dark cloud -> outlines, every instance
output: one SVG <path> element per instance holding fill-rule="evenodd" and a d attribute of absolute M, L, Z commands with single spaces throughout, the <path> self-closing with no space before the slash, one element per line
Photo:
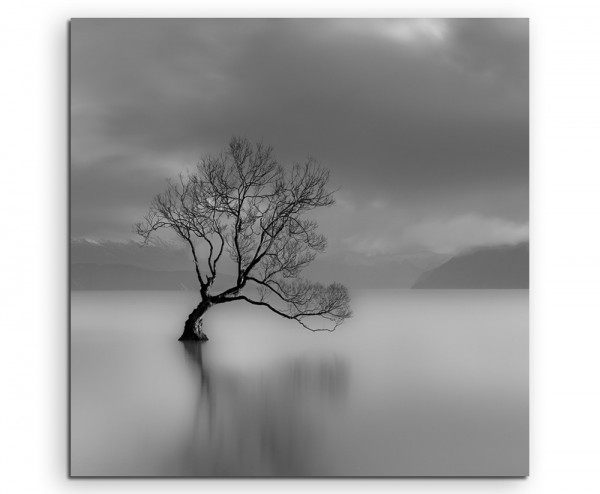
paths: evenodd
<path fill-rule="evenodd" d="M 456 61 L 467 69 L 483 76 L 502 78 L 505 84 L 514 85 L 516 90 L 521 91 L 521 97 L 525 97 L 528 91 L 529 69 L 529 55 L 528 42 L 529 32 L 527 19 L 459 19 L 450 21 L 452 28 L 450 37 L 453 46 L 452 55 Z"/>
<path fill-rule="evenodd" d="M 384 200 L 391 214 L 407 214 L 431 226 L 447 217 L 476 219 L 469 224 L 490 223 L 486 231 L 505 232 L 510 224 L 521 234 L 528 221 L 528 28 L 527 20 L 381 20 L 74 20 L 72 26 L 72 90 L 73 234 L 78 235 L 130 235 L 125 227 L 161 187 L 162 179 L 189 166 L 202 154 L 221 150 L 233 132 L 273 144 L 283 161 L 315 156 L 331 169 L 333 182 L 357 208 Z M 350 230 L 335 232 L 334 244 L 352 236 Z"/>

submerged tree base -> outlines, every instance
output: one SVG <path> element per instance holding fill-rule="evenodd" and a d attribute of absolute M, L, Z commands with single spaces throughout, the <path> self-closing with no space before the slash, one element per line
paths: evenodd
<path fill-rule="evenodd" d="M 193 311 L 189 315 L 185 323 L 183 332 L 178 340 L 181 341 L 189 341 L 204 342 L 209 340 L 203 330 L 203 321 L 202 317 L 211 305 L 208 300 L 203 299 Z"/>
<path fill-rule="evenodd" d="M 207 336 L 202 329 L 202 320 L 198 319 L 194 320 L 191 315 L 185 325 L 184 330 L 178 340 L 180 341 L 184 341 L 205 342 L 209 340 Z"/>
<path fill-rule="evenodd" d="M 187 342 L 190 341 L 205 342 L 209 340 L 209 339 L 204 332 L 199 335 L 193 332 L 189 333 L 190 332 L 184 332 L 178 339 L 178 341 L 183 341 Z"/>

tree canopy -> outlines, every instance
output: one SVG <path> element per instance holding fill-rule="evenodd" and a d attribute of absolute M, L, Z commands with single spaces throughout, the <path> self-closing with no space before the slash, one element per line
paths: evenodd
<path fill-rule="evenodd" d="M 347 288 L 337 282 L 327 286 L 301 278 L 301 271 L 327 247 L 327 239 L 317 232 L 318 224 L 304 215 L 318 207 L 328 207 L 334 204 L 333 192 L 327 188 L 330 173 L 311 158 L 286 170 L 273 156 L 273 148 L 259 143 L 254 145 L 247 138 L 233 137 L 223 152 L 203 158 L 193 171 L 167 182 L 166 190 L 154 197 L 145 219 L 135 225 L 135 230 L 147 243 L 155 232 L 164 228 L 171 229 L 191 250 L 202 299 L 207 306 L 239 300 L 267 308 L 281 316 L 295 321 L 311 331 L 335 330 L 345 319 L 351 317 L 350 300 Z M 233 261 L 236 273 L 234 286 L 213 294 L 213 284 L 218 275 L 217 266 L 224 253 Z M 204 264 L 200 251 L 208 252 Z"/>

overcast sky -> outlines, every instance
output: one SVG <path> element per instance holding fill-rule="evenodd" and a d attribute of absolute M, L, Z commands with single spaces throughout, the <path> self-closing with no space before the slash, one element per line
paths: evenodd
<path fill-rule="evenodd" d="M 318 214 L 322 231 L 330 240 L 329 255 L 353 254 L 373 258 L 427 251 L 449 255 L 474 246 L 514 243 L 528 239 L 528 50 L 528 20 L 253 20 L 204 20 L 76 20 L 71 23 L 71 195 L 73 237 L 113 240 L 134 239 L 130 224 L 142 218 L 154 194 L 163 190 L 165 179 L 193 166 L 199 157 L 222 150 L 233 133 L 274 145 L 276 156 L 284 163 L 313 156 L 331 170 L 331 185 L 339 189 L 336 206 Z"/>

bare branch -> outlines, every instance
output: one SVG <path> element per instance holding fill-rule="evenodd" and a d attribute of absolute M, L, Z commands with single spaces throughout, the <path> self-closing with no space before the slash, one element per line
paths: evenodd
<path fill-rule="evenodd" d="M 179 176 L 177 181 L 168 181 L 166 190 L 155 197 L 145 218 L 133 227 L 146 243 L 160 229 L 169 228 L 190 247 L 203 298 L 215 303 L 243 300 L 256 305 L 261 305 L 286 318 L 295 320 L 308 329 L 315 330 L 311 318 L 319 317 L 331 323 L 334 329 L 350 315 L 348 290 L 340 284 L 324 285 L 309 282 L 300 278 L 301 271 L 328 245 L 325 237 L 317 232 L 317 223 L 305 218 L 305 214 L 317 208 L 334 205 L 333 193 L 327 187 L 330 173 L 310 157 L 304 164 L 295 163 L 287 174 L 273 156 L 273 148 L 260 144 L 253 145 L 244 137 L 233 137 L 224 152 L 216 156 L 209 156 L 200 161 L 195 171 Z M 235 285 L 217 294 L 209 293 L 214 280 L 218 276 L 217 264 L 225 251 L 235 264 L 237 273 Z M 195 241 L 206 245 L 208 274 L 202 275 Z M 241 293 L 250 280 L 259 291 L 260 301 Z"/>

